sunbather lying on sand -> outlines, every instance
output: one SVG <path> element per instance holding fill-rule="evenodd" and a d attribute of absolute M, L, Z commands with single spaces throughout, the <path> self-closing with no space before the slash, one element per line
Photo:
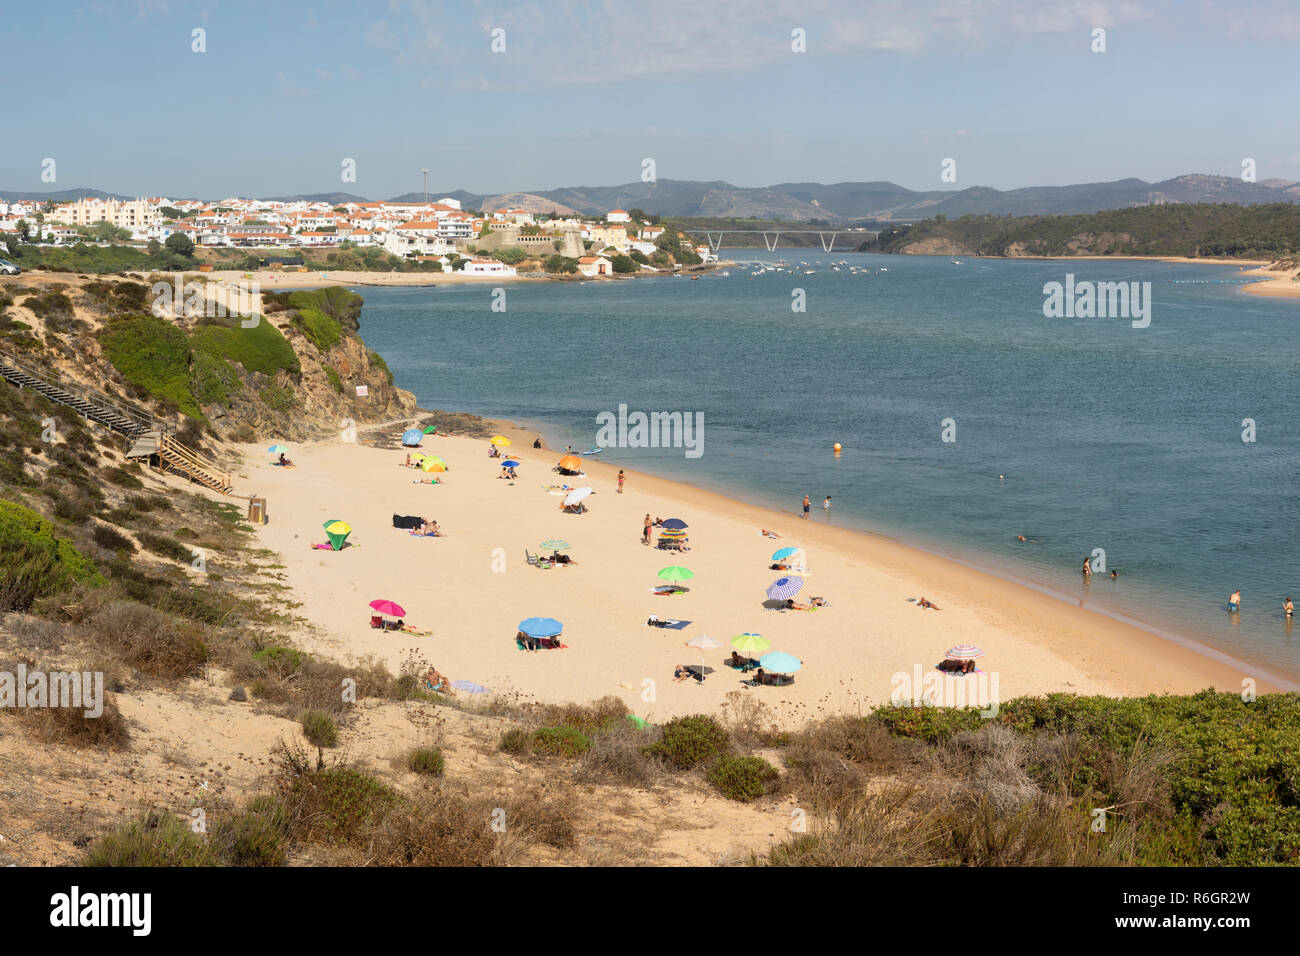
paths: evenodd
<path fill-rule="evenodd" d="M 760 534 L 766 537 L 775 539 L 779 539 L 781 536 L 775 532 L 768 529 L 760 529 Z"/>
<path fill-rule="evenodd" d="M 936 665 L 939 670 L 947 672 L 964 674 L 976 671 L 976 662 L 973 660 L 950 660 L 946 659 Z"/>
<path fill-rule="evenodd" d="M 803 605 L 796 602 L 792 598 L 786 600 L 784 605 L 785 609 L 802 610 L 811 610 L 811 606 L 807 605 Z"/>
<path fill-rule="evenodd" d="M 942 609 L 922 596 L 915 602 L 918 607 L 938 610 Z"/>

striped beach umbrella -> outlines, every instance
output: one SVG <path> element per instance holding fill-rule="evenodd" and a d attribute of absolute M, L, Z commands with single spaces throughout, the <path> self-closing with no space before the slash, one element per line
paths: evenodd
<path fill-rule="evenodd" d="M 353 529 L 347 522 L 337 519 L 329 519 L 323 525 L 331 546 L 334 551 L 342 550 L 347 538 Z"/>
<path fill-rule="evenodd" d="M 954 661 L 975 660 L 983 657 L 984 653 L 981 649 L 973 645 L 963 644 L 948 649 L 945 655 L 945 659 Z"/>
<path fill-rule="evenodd" d="M 688 569 L 678 566 L 670 566 L 662 569 L 658 572 L 658 577 L 663 580 L 672 581 L 680 581 L 692 579 L 694 577 L 694 573 Z"/>
<path fill-rule="evenodd" d="M 772 652 L 759 659 L 759 665 L 766 670 L 779 674 L 790 674 L 800 670 L 802 666 L 802 662 L 794 656 L 784 652 Z"/>
<path fill-rule="evenodd" d="M 778 579 L 769 586 L 766 593 L 769 599 L 784 601 L 792 597 L 800 591 L 804 585 L 803 578 L 796 576 L 785 576 Z"/>
<path fill-rule="evenodd" d="M 770 641 L 761 635 L 756 633 L 747 632 L 732 638 L 731 645 L 738 650 L 746 652 L 761 652 L 770 648 Z"/>
<path fill-rule="evenodd" d="M 540 548 L 555 551 L 565 550 L 571 547 L 570 543 L 561 539 L 548 539 L 539 545 Z"/>

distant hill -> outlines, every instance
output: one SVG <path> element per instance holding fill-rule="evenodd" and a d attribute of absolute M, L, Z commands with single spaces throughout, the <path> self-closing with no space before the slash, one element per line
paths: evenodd
<path fill-rule="evenodd" d="M 1235 177 L 1192 174 L 1154 183 L 1135 178 L 1106 182 L 1000 190 L 980 185 L 958 190 L 913 190 L 885 181 L 844 182 L 831 184 L 792 182 L 763 187 L 738 187 L 724 181 L 663 180 L 608 186 L 579 186 L 481 195 L 463 190 L 429 191 L 428 198 L 452 197 L 468 209 L 492 209 L 508 205 L 540 212 L 555 210 L 565 214 L 602 215 L 613 208 L 639 208 L 651 214 L 675 217 L 745 219 L 852 224 L 878 220 L 909 221 L 943 215 L 951 219 L 967 215 L 1028 216 L 1084 214 L 1173 203 L 1232 203 L 1248 206 L 1278 202 L 1300 202 L 1300 183 L 1275 178 L 1249 184 Z M 54 193 L 0 192 L 4 198 L 64 199 L 114 195 L 91 189 L 75 189 Z M 269 197 L 286 201 L 322 201 L 334 204 L 367 199 L 349 193 L 336 192 Z M 393 197 L 393 201 L 420 201 L 426 195 L 421 191 Z"/>
<path fill-rule="evenodd" d="M 76 187 L 71 189 L 44 192 L 34 191 L 21 191 L 0 189 L 0 199 L 9 200 L 44 201 L 73 201 L 83 198 L 91 198 L 125 200 L 132 200 L 138 197 L 109 193 L 101 190 L 85 187 Z"/>

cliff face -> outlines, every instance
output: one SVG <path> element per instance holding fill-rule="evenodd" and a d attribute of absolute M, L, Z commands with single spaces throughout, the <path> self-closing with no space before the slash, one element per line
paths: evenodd
<path fill-rule="evenodd" d="M 252 441 L 267 437 L 292 441 L 324 437 L 356 424 L 409 417 L 417 408 L 414 395 L 395 386 L 382 359 L 368 352 L 358 334 L 362 297 L 341 288 L 265 294 L 256 301 L 258 321 L 249 327 L 237 316 L 218 316 L 202 302 L 177 306 L 169 299 L 160 308 L 153 284 L 142 276 L 116 281 L 57 275 L 23 276 L 0 284 L 0 346 L 35 369 L 48 370 L 63 382 L 90 388 L 145 408 L 155 415 L 220 440 Z"/>

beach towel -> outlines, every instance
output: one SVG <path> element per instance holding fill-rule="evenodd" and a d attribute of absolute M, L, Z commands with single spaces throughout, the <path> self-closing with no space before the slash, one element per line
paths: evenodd
<path fill-rule="evenodd" d="M 667 629 L 682 630 L 693 622 L 689 620 L 660 620 L 656 619 L 647 621 L 647 626 L 657 627 Z"/>
<path fill-rule="evenodd" d="M 424 520 L 419 516 L 393 514 L 392 519 L 394 528 L 407 529 L 415 529 L 424 524 Z"/>

